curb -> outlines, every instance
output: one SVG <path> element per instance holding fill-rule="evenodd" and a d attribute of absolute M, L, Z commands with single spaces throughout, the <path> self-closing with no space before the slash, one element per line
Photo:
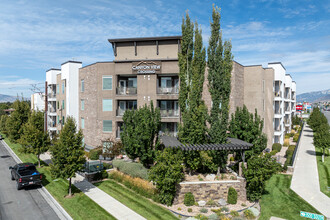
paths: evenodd
<path fill-rule="evenodd" d="M 60 219 L 63 220 L 73 220 L 72 218 L 64 209 L 55 199 L 48 191 L 44 186 L 41 188 L 37 189 L 42 196 L 55 212 Z M 20 159 L 7 144 L 5 141 L 1 140 L 7 150 L 14 160 L 18 163 L 22 163 L 22 161 Z"/>

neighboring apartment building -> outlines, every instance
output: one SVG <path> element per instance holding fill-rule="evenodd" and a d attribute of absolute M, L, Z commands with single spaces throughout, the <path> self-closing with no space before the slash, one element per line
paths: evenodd
<path fill-rule="evenodd" d="M 45 111 L 45 94 L 43 93 L 35 93 L 31 95 L 31 110 L 38 111 Z"/>
<path fill-rule="evenodd" d="M 47 125 L 47 130 L 51 133 L 58 133 L 62 128 L 65 122 L 65 118 L 68 116 L 72 116 L 76 121 L 79 128 L 79 111 L 78 96 L 79 98 L 78 89 L 78 80 L 79 70 L 82 66 L 82 63 L 77 61 L 67 61 L 61 65 L 61 69 L 57 69 L 53 68 L 46 71 L 47 93 Z"/>

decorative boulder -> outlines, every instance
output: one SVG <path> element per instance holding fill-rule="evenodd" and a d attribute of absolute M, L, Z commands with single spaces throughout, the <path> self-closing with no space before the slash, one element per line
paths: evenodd
<path fill-rule="evenodd" d="M 205 206 L 206 205 L 206 201 L 200 200 L 202 201 L 198 201 L 198 205 L 201 207 Z"/>
<path fill-rule="evenodd" d="M 260 215 L 260 211 L 256 208 L 254 207 L 252 207 L 248 209 L 253 213 L 253 215 L 256 217 Z"/>
<path fill-rule="evenodd" d="M 205 180 L 210 181 L 214 181 L 215 177 L 215 174 L 208 174 L 205 178 Z"/>
<path fill-rule="evenodd" d="M 218 200 L 218 204 L 221 206 L 226 206 L 227 204 L 226 200 L 221 198 Z"/>

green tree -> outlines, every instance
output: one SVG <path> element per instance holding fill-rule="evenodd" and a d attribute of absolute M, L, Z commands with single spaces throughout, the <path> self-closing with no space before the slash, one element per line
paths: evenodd
<path fill-rule="evenodd" d="M 313 130 L 314 132 L 318 132 L 318 130 L 322 124 L 326 124 L 328 123 L 327 119 L 324 115 L 320 110 L 319 108 L 314 108 L 308 120 L 308 123 Z"/>
<path fill-rule="evenodd" d="M 26 101 L 17 99 L 13 104 L 13 108 L 16 110 L 11 113 L 11 115 L 7 121 L 7 131 L 8 137 L 11 141 L 16 143 L 21 137 L 23 133 L 23 125 L 27 122 L 30 112 L 31 112 L 30 107 Z"/>
<path fill-rule="evenodd" d="M 322 149 L 323 150 L 322 161 L 323 162 L 324 162 L 325 152 L 326 149 L 330 147 L 330 127 L 328 123 L 324 123 L 320 125 L 317 132 L 315 132 L 314 137 L 314 142 L 315 146 Z"/>
<path fill-rule="evenodd" d="M 6 115 L 1 115 L 0 120 L 0 131 L 5 134 L 7 134 L 7 121 L 9 117 Z"/>
<path fill-rule="evenodd" d="M 139 158 L 141 162 L 145 167 L 149 167 L 150 164 L 152 164 L 155 157 L 155 151 L 159 148 L 159 143 L 158 136 L 160 128 L 160 112 L 159 108 L 154 109 L 153 102 L 151 102 L 149 106 L 145 105 L 145 106 L 136 110 L 129 110 L 125 111 L 123 118 L 124 124 L 123 132 L 121 134 L 121 138 L 123 145 L 125 151 L 129 158 L 133 159 Z"/>
<path fill-rule="evenodd" d="M 0 116 L 5 115 L 6 114 L 4 110 L 7 109 L 9 109 L 11 107 L 12 103 L 6 102 L 8 103 L 0 103 Z"/>
<path fill-rule="evenodd" d="M 40 155 L 48 150 L 50 143 L 50 139 L 48 133 L 44 133 L 44 114 L 43 112 L 39 112 L 33 111 L 30 115 L 28 121 L 23 126 L 23 133 L 21 137 L 18 141 L 22 146 L 23 150 L 23 152 L 31 153 L 36 155 L 38 159 L 38 165 L 40 168 Z"/>
<path fill-rule="evenodd" d="M 267 144 L 267 138 L 263 131 L 263 121 L 257 113 L 257 110 L 255 110 L 255 114 L 250 113 L 245 105 L 241 108 L 237 107 L 235 114 L 232 114 L 230 123 L 229 125 L 230 137 L 239 139 L 247 142 L 253 144 L 253 147 L 246 151 L 246 158 L 248 159 L 254 155 L 258 155 L 266 148 Z"/>
<path fill-rule="evenodd" d="M 81 130 L 77 131 L 76 124 L 74 118 L 68 117 L 60 134 L 59 139 L 54 146 L 51 147 L 52 160 L 53 164 L 51 164 L 51 172 L 54 177 L 66 179 L 69 178 L 69 196 L 72 196 L 71 189 L 71 179 L 76 176 L 76 172 L 83 170 L 85 161 L 86 161 L 84 155 L 84 150 L 82 144 L 83 135 Z"/>
<path fill-rule="evenodd" d="M 247 163 L 247 167 L 246 169 L 243 165 L 243 172 L 245 179 L 246 177 L 247 184 L 246 188 L 247 192 L 247 196 L 250 201 L 256 201 L 260 199 L 265 190 L 265 187 L 266 181 L 270 179 L 272 175 L 273 175 L 279 172 L 282 168 L 280 164 L 276 162 L 277 161 L 273 158 L 272 158 L 270 154 L 264 154 L 266 155 L 257 156 L 253 156 Z"/>
<path fill-rule="evenodd" d="M 182 164 L 183 163 L 182 154 L 181 150 L 170 148 L 166 148 L 162 151 L 157 151 L 156 164 L 152 167 L 149 172 L 149 179 L 153 181 L 159 191 L 159 196 L 160 202 L 169 206 L 172 205 L 176 192 L 176 185 L 183 179 L 184 175 L 183 170 L 184 168 Z"/>

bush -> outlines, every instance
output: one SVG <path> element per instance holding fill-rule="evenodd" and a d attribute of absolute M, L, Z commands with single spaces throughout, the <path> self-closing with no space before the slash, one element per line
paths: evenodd
<path fill-rule="evenodd" d="M 89 155 L 89 159 L 94 160 L 99 160 L 99 156 L 101 155 L 102 151 L 102 149 L 100 148 L 96 148 L 91 150 L 90 149 Z"/>
<path fill-rule="evenodd" d="M 200 214 L 199 214 L 195 216 L 196 219 L 201 220 L 208 220 L 208 217 L 204 215 Z"/>
<path fill-rule="evenodd" d="M 208 211 L 209 210 L 205 208 L 201 208 L 200 211 L 202 213 L 207 213 Z"/>
<path fill-rule="evenodd" d="M 288 147 L 290 144 L 290 142 L 288 138 L 285 138 L 283 146 L 284 146 Z"/>
<path fill-rule="evenodd" d="M 285 138 L 290 138 L 290 136 L 291 138 L 290 133 L 286 133 L 288 134 L 285 134 Z"/>
<path fill-rule="evenodd" d="M 269 153 L 272 157 L 273 156 L 276 155 L 278 152 L 279 151 L 274 150 Z"/>
<path fill-rule="evenodd" d="M 188 210 L 187 210 L 189 213 L 192 212 L 192 208 L 188 208 Z"/>
<path fill-rule="evenodd" d="M 104 170 L 97 172 L 93 177 L 93 181 L 102 180 L 103 179 L 108 178 L 108 173 Z"/>
<path fill-rule="evenodd" d="M 190 192 L 189 192 L 185 194 L 184 197 L 184 204 L 187 206 L 193 206 L 195 202 L 194 195 Z"/>
<path fill-rule="evenodd" d="M 244 211 L 244 215 L 246 219 L 254 219 L 255 217 L 252 211 L 248 209 Z"/>
<path fill-rule="evenodd" d="M 206 206 L 216 206 L 217 204 L 214 200 L 210 199 L 206 204 Z"/>
<path fill-rule="evenodd" d="M 233 217 L 238 217 L 239 215 L 239 213 L 237 211 L 233 210 L 230 212 L 230 215 Z"/>
<path fill-rule="evenodd" d="M 209 220 L 218 220 L 218 215 L 214 213 L 215 214 L 212 214 L 209 216 L 208 217 Z"/>
<path fill-rule="evenodd" d="M 237 191 L 232 187 L 230 187 L 228 191 L 227 202 L 230 204 L 236 204 L 237 202 Z"/>
<path fill-rule="evenodd" d="M 107 163 L 103 163 L 103 169 L 105 169 L 105 170 L 113 168 L 113 166 L 111 164 Z"/>
<path fill-rule="evenodd" d="M 290 137 L 292 137 L 296 134 L 294 130 L 292 130 L 290 134 Z"/>
<path fill-rule="evenodd" d="M 285 156 L 287 158 L 284 164 L 284 170 L 287 170 L 287 166 L 291 165 L 292 163 L 292 159 L 294 151 L 296 146 L 294 145 L 290 145 L 287 150 Z"/>
<path fill-rule="evenodd" d="M 274 143 L 272 146 L 272 151 L 275 151 L 280 152 L 281 151 L 282 145 L 278 143 Z"/>
<path fill-rule="evenodd" d="M 109 174 L 109 178 L 110 178 L 124 185 L 128 188 L 145 197 L 153 199 L 155 202 L 159 202 L 158 193 L 158 191 L 154 188 L 150 182 L 140 178 L 136 177 L 134 178 L 130 176 L 117 171 L 114 171 Z"/>
<path fill-rule="evenodd" d="M 223 212 L 228 212 L 229 210 L 229 208 L 225 206 L 220 209 L 222 213 Z"/>
<path fill-rule="evenodd" d="M 298 142 L 299 137 L 299 133 L 298 133 L 293 136 L 293 140 L 294 142 Z"/>
<path fill-rule="evenodd" d="M 133 162 L 126 162 L 122 160 L 114 160 L 112 163 L 114 167 L 115 167 L 121 172 L 131 176 L 132 177 L 138 177 L 143 179 L 148 180 L 148 171 L 142 164 Z"/>

